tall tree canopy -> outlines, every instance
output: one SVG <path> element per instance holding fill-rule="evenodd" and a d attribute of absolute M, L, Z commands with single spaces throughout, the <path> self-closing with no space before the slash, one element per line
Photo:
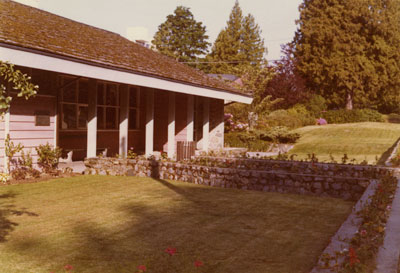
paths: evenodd
<path fill-rule="evenodd" d="M 207 61 L 210 61 L 209 69 L 211 73 L 228 74 L 234 74 L 240 76 L 246 67 L 251 66 L 258 68 L 260 68 L 262 63 L 265 61 L 264 56 L 266 49 L 264 45 L 264 41 L 261 37 L 261 30 L 254 18 L 250 13 L 244 18 L 238 1 L 236 1 L 228 20 L 227 25 L 219 34 L 212 48 L 212 52 L 207 57 Z"/>
<path fill-rule="evenodd" d="M 397 48 L 400 43 L 400 0 L 304 0 L 299 9 L 300 13 L 299 26 L 294 39 L 295 50 L 294 54 L 297 59 L 297 69 L 305 79 L 307 87 L 326 98 L 332 107 L 345 107 L 350 110 L 354 107 L 372 107 L 377 106 L 384 111 L 391 111 L 400 101 L 400 53 Z"/>
<path fill-rule="evenodd" d="M 197 22 L 194 17 L 189 8 L 181 6 L 178 6 L 172 15 L 167 15 L 167 20 L 158 27 L 158 30 L 155 34 L 152 43 L 159 52 L 165 55 L 172 57 L 181 62 L 191 62 L 196 60 L 198 56 L 205 55 L 208 51 L 209 44 L 206 39 L 210 38 L 206 34 L 206 28 L 201 22 Z"/>

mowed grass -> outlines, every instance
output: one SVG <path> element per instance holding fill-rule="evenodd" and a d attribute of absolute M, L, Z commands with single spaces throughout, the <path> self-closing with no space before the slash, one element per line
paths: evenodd
<path fill-rule="evenodd" d="M 349 157 L 348 164 L 352 158 L 359 163 L 365 160 L 372 164 L 377 163 L 376 157 L 378 161 L 388 156 L 390 149 L 400 137 L 400 124 L 366 122 L 364 123 L 340 124 L 333 124 L 322 126 L 309 126 L 297 129 L 295 132 L 300 133 L 301 137 L 289 154 L 296 154 L 296 159 L 303 159 L 307 158 L 307 154 L 314 154 L 318 157 L 319 161 L 331 161 L 330 155 L 332 155 L 337 162 L 342 163 L 340 162 L 345 153 Z"/>
<path fill-rule="evenodd" d="M 74 272 L 137 272 L 137 265 L 146 265 L 148 272 L 202 272 L 220 273 L 235 272 L 270 273 L 309 272 L 333 235 L 350 212 L 353 203 L 338 199 L 215 188 L 180 182 L 163 181 L 146 178 L 91 176 L 80 176 L 37 183 L 0 187 L 0 272 L 35 272 L 64 272 L 63 267 L 68 264 L 74 267 Z M 164 252 L 167 247 L 177 248 L 177 253 L 172 256 Z M 205 265 L 196 268 L 193 263 L 199 259 Z"/>

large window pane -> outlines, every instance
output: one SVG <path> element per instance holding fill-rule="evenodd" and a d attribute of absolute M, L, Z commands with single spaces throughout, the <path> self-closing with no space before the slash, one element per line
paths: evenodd
<path fill-rule="evenodd" d="M 130 109 L 129 112 L 129 129 L 136 129 L 138 128 L 137 119 L 137 110 L 135 109 Z"/>
<path fill-rule="evenodd" d="M 78 101 L 79 103 L 83 103 L 87 104 L 88 102 L 88 81 L 86 80 L 80 80 L 79 83 L 79 90 Z"/>
<path fill-rule="evenodd" d="M 97 128 L 100 129 L 105 129 L 104 122 L 104 108 L 102 107 L 97 107 Z"/>
<path fill-rule="evenodd" d="M 106 129 L 116 129 L 117 127 L 116 118 L 117 120 L 117 113 L 116 108 L 108 107 L 106 109 Z"/>
<path fill-rule="evenodd" d="M 68 104 L 63 104 L 63 112 L 61 124 L 61 128 L 64 129 L 76 129 L 77 124 L 76 120 L 77 116 L 77 109 L 76 105 Z"/>
<path fill-rule="evenodd" d="M 97 86 L 97 99 L 98 105 L 104 105 L 104 84 L 102 83 L 98 83 Z"/>
<path fill-rule="evenodd" d="M 78 117 L 78 127 L 81 128 L 87 128 L 88 111 L 88 107 L 84 106 L 79 106 Z"/>
<path fill-rule="evenodd" d="M 106 100 L 106 105 L 118 106 L 117 105 L 117 98 L 118 100 L 117 94 L 117 90 L 116 85 L 108 84 L 107 83 Z"/>
<path fill-rule="evenodd" d="M 129 99 L 129 106 L 132 107 L 137 107 L 138 105 L 138 89 L 136 87 L 132 87 L 130 88 Z"/>

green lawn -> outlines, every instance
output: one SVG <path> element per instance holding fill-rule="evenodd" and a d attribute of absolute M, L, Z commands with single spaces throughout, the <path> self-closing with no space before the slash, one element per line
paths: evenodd
<path fill-rule="evenodd" d="M 297 129 L 295 132 L 300 133 L 301 137 L 289 154 L 297 154 L 296 159 L 302 159 L 307 158 L 307 154 L 315 153 L 320 161 L 330 161 L 330 153 L 336 161 L 341 162 L 342 157 L 346 153 L 350 159 L 354 159 L 358 162 L 366 160 L 371 164 L 376 162 L 376 156 L 382 163 L 382 159 L 388 157 L 390 149 L 400 137 L 400 124 L 364 122 L 366 123 L 338 124 L 334 124 L 322 126 L 309 126 Z"/>
<path fill-rule="evenodd" d="M 14 273 L 21 272 L 64 272 L 63 267 L 68 264 L 74 266 L 74 272 L 136 272 L 137 265 L 147 265 L 147 272 L 165 272 L 258 273 L 272 273 L 309 272 L 332 236 L 350 212 L 353 203 L 338 199 L 215 188 L 180 182 L 159 181 L 148 178 L 85 176 L 80 176 L 43 182 L 0 187 L 0 272 Z M 177 248 L 177 253 L 171 257 L 163 251 L 168 247 Z M 193 263 L 196 259 L 204 262 L 204 266 L 196 268 Z"/>

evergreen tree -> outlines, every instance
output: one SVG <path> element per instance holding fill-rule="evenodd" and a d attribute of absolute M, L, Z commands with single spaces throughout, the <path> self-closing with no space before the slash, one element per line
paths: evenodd
<path fill-rule="evenodd" d="M 382 97 L 385 92 L 387 98 L 399 91 L 398 81 L 400 64 L 399 54 L 394 45 L 399 43 L 399 0 L 355 0 L 351 1 L 343 0 L 305 0 L 300 6 L 300 18 L 298 22 L 299 28 L 295 36 L 295 56 L 297 60 L 297 69 L 306 80 L 307 87 L 326 98 L 331 107 L 345 107 L 350 110 L 354 107 L 373 107 L 379 105 L 386 107 Z"/>
<path fill-rule="evenodd" d="M 167 20 L 158 27 L 158 31 L 156 32 L 152 43 L 159 52 L 165 55 L 172 57 L 181 62 L 191 62 L 195 61 L 199 55 L 203 55 L 207 53 L 209 44 L 207 41 L 208 37 L 206 34 L 206 27 L 202 25 L 202 23 L 195 20 L 193 15 L 190 11 L 190 9 L 179 5 L 175 10 L 173 15 L 168 15 Z"/>
<path fill-rule="evenodd" d="M 232 74 L 240 76 L 249 65 L 260 68 L 261 65 L 264 61 L 264 53 L 266 53 L 266 49 L 264 46 L 264 41 L 261 37 L 261 31 L 259 27 L 255 22 L 254 17 L 250 14 L 245 17 L 244 18 L 238 1 L 236 1 L 228 20 L 227 25 L 219 34 L 212 48 L 212 52 L 207 57 L 207 59 L 210 63 L 209 69 L 211 73 L 226 74 Z"/>

